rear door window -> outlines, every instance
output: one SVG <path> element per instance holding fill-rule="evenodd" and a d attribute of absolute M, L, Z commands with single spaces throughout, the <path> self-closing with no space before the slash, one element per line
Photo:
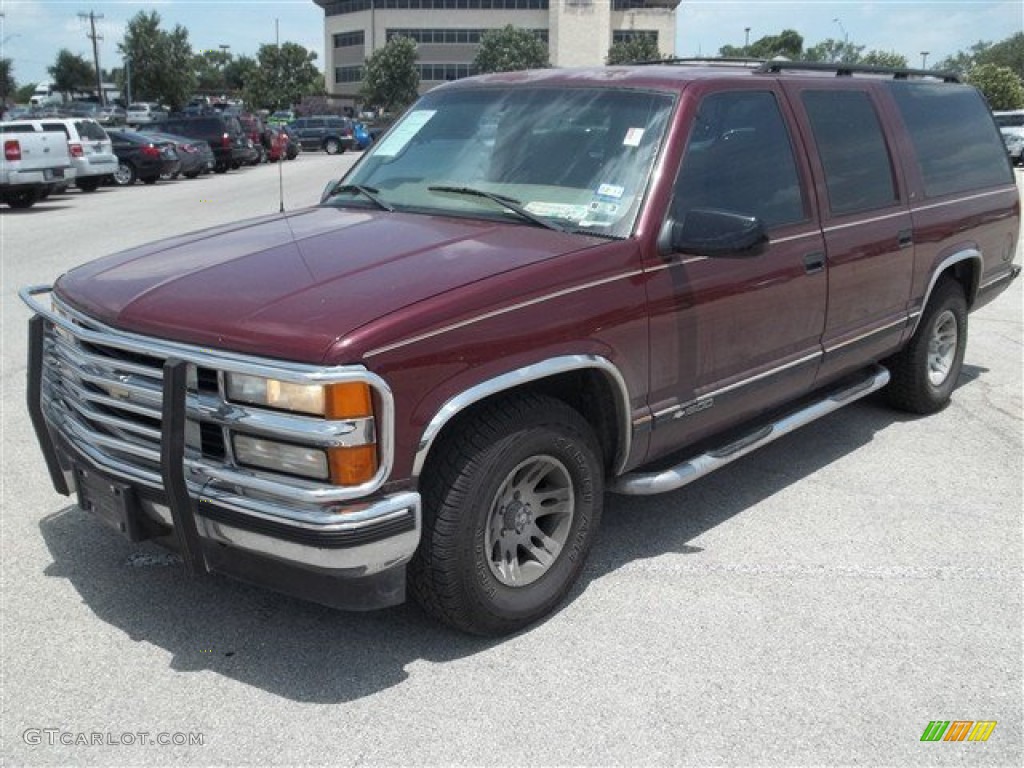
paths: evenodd
<path fill-rule="evenodd" d="M 70 132 L 66 124 L 57 122 L 51 123 L 41 123 L 43 130 L 54 131 L 62 131 L 70 140 Z"/>
<path fill-rule="evenodd" d="M 988 108 L 981 96 L 973 87 L 944 83 L 922 83 L 892 82 L 890 88 L 909 133 L 923 181 L 926 197 L 933 197 L 1013 183 L 1013 174 L 1005 147 Z"/>
<path fill-rule="evenodd" d="M 75 126 L 81 138 L 96 141 L 102 141 L 109 138 L 103 128 L 93 121 L 89 120 L 75 121 Z"/>
<path fill-rule="evenodd" d="M 840 91 L 808 90 L 802 93 L 802 101 L 808 116 L 824 172 L 830 209 L 833 214 L 848 214 L 890 206 L 898 201 L 892 161 L 878 116 L 868 92 L 847 90 Z"/>

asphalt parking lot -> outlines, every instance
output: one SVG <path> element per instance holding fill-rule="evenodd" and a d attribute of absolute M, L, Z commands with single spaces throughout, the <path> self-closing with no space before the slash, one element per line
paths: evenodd
<path fill-rule="evenodd" d="M 497 641 L 464 637 L 436 626 L 410 605 L 370 614 L 343 614 L 219 578 L 189 579 L 175 558 L 148 544 L 133 545 L 117 537 L 51 489 L 24 407 L 26 310 L 15 294 L 22 285 L 48 282 L 77 263 L 160 237 L 279 210 L 278 168 L 265 166 L 217 176 L 86 194 L 73 191 L 25 211 L 0 210 L 2 334 L 2 701 L 0 753 L 9 765 L 325 764 L 624 765 L 1022 765 L 1022 731 L 1022 281 L 972 318 L 964 372 L 950 408 L 930 418 L 913 418 L 868 399 L 832 415 L 676 493 L 641 499 L 609 496 L 599 541 L 569 602 L 553 618 L 517 636 Z M 323 186 L 351 163 L 352 155 L 305 154 L 282 168 L 285 205 L 291 209 L 315 203 Z M 989 741 L 952 743 L 919 741 L 930 720 L 997 721 Z"/>

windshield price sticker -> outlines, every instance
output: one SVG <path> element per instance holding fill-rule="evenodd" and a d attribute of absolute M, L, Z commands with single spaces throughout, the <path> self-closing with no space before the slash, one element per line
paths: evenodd
<path fill-rule="evenodd" d="M 376 148 L 375 156 L 394 156 L 401 152 L 431 118 L 436 114 L 436 110 L 415 110 L 407 115 L 405 119 L 391 131 L 387 138 Z"/>
<path fill-rule="evenodd" d="M 639 147 L 645 132 L 643 128 L 636 127 L 632 127 L 628 129 L 623 140 L 623 145 L 626 146 Z"/>

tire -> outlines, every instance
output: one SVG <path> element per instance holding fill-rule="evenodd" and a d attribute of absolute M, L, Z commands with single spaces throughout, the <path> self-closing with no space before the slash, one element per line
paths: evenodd
<path fill-rule="evenodd" d="M 200 174 L 200 169 L 195 171 L 184 174 L 184 177 L 188 179 L 193 179 L 197 178 Z"/>
<path fill-rule="evenodd" d="M 962 286 L 953 279 L 945 278 L 937 284 L 913 337 L 901 351 L 884 363 L 891 371 L 891 380 L 886 390 L 887 400 L 893 407 L 919 414 L 929 414 L 939 411 L 947 405 L 960 375 L 967 342 L 968 328 L 967 304 Z"/>
<path fill-rule="evenodd" d="M 260 146 L 258 149 L 258 156 L 254 163 L 254 165 L 262 164 L 267 162 L 267 152 L 264 147 Z"/>
<path fill-rule="evenodd" d="M 215 166 L 214 171 L 218 174 L 222 174 L 226 173 L 229 169 L 229 165 L 226 163 L 220 163 Z"/>
<path fill-rule="evenodd" d="M 6 193 L 4 200 L 11 209 L 27 209 L 32 207 L 40 198 L 40 194 L 38 190 L 32 189 Z"/>
<path fill-rule="evenodd" d="M 337 138 L 329 138 L 324 141 L 323 148 L 327 154 L 332 155 L 340 154 L 343 150 L 341 143 Z"/>
<path fill-rule="evenodd" d="M 112 177 L 115 184 L 119 186 L 129 186 L 135 183 L 137 176 L 134 167 L 129 163 L 124 161 L 120 161 L 116 170 Z"/>
<path fill-rule="evenodd" d="M 589 425 L 577 412 L 558 400 L 539 395 L 498 401 L 487 406 L 439 446 L 437 456 L 424 473 L 423 538 L 408 570 L 410 591 L 426 612 L 448 625 L 473 634 L 495 636 L 515 632 L 550 613 L 575 583 L 597 532 L 602 511 L 604 482 L 600 449 Z"/>
<path fill-rule="evenodd" d="M 142 178 L 142 182 L 147 185 L 151 185 L 156 184 L 160 177 L 158 176 L 154 176 L 150 177 Z"/>
<path fill-rule="evenodd" d="M 97 176 L 93 176 L 89 177 L 76 179 L 76 184 L 81 191 L 87 193 L 96 191 L 100 185 L 101 177 Z"/>

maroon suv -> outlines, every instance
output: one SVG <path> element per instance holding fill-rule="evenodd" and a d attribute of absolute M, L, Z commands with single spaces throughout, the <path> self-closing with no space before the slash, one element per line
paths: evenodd
<path fill-rule="evenodd" d="M 463 630 L 487 634 L 510 632 L 550 612 L 571 587 L 597 534 L 605 489 L 632 495 L 670 491 L 878 389 L 897 407 L 924 414 L 944 407 L 961 372 L 969 312 L 994 299 L 1018 274 L 1019 196 L 998 131 L 977 90 L 929 72 L 840 69 L 771 62 L 753 67 L 664 65 L 488 75 L 447 84 L 422 97 L 315 208 L 223 227 L 100 259 L 22 294 L 32 307 L 29 405 L 54 486 L 133 539 L 158 538 L 180 548 L 189 568 L 222 572 L 332 605 L 362 609 L 398 603 L 409 590 L 430 613 Z"/>

